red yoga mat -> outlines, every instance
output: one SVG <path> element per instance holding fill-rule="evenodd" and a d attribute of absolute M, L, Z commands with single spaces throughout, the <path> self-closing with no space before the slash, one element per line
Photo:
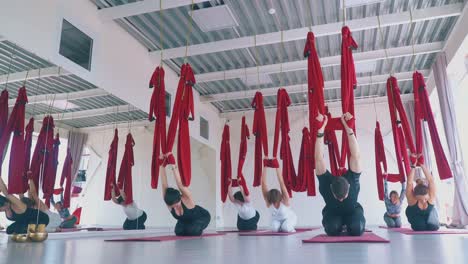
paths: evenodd
<path fill-rule="evenodd" d="M 264 231 L 258 231 L 244 232 L 240 232 L 239 235 L 242 236 L 287 236 L 305 232 L 315 230 L 320 228 L 298 228 L 297 227 L 296 232 L 282 232 Z"/>
<path fill-rule="evenodd" d="M 120 239 L 116 239 L 104 240 L 107 242 L 162 242 L 166 241 L 185 240 L 197 239 L 201 238 L 218 236 L 222 236 L 225 234 L 219 233 L 210 233 L 208 234 L 204 234 L 200 236 L 180 236 L 170 235 L 164 236 L 150 237 L 134 238 Z"/>
<path fill-rule="evenodd" d="M 415 231 L 411 229 L 407 228 L 397 228 L 389 230 L 397 232 L 407 235 L 431 235 L 450 234 L 463 234 L 467 235 L 468 234 L 468 230 L 448 230 L 428 231 Z"/>
<path fill-rule="evenodd" d="M 366 232 L 361 236 L 327 236 L 326 234 L 322 234 L 309 239 L 302 240 L 303 243 L 389 243 L 390 241 L 385 239 L 370 232 Z"/>
<path fill-rule="evenodd" d="M 235 229 L 231 229 L 233 230 L 218 230 L 215 232 L 220 233 L 242 233 L 259 232 L 266 231 L 268 230 L 262 229 L 255 230 L 249 231 L 242 231 Z"/>

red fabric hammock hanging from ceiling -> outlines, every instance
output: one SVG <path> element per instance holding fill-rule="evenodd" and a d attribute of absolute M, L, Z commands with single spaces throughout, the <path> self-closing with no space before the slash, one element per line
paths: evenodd
<path fill-rule="evenodd" d="M 286 186 L 288 190 L 289 196 L 292 196 L 292 189 L 299 191 L 305 191 L 306 185 L 306 180 L 301 178 L 297 178 L 292 157 L 289 134 L 290 130 L 288 107 L 291 103 L 290 97 L 284 88 L 279 88 L 277 94 L 277 108 L 275 122 L 275 127 L 273 149 L 273 160 L 277 160 L 278 146 L 280 151 L 280 158 L 282 161 L 282 175 Z M 281 145 L 278 144 L 281 135 Z M 300 174 L 301 177 L 306 175 Z"/>
<path fill-rule="evenodd" d="M 132 168 L 134 165 L 134 157 L 133 148 L 135 144 L 134 140 L 130 132 L 127 136 L 126 140 L 124 153 L 120 167 L 118 178 L 118 188 L 124 191 L 126 196 L 125 203 L 127 205 L 133 203 L 133 198 L 132 175 Z"/>
<path fill-rule="evenodd" d="M 73 160 L 72 159 L 70 148 L 67 148 L 67 153 L 63 166 L 60 182 L 61 189 L 63 190 L 63 199 L 62 204 L 64 208 L 69 208 L 70 206 L 71 193 L 72 169 Z M 64 186 L 65 183 L 65 188 Z"/>
<path fill-rule="evenodd" d="M 231 152 L 230 147 L 230 134 L 229 125 L 225 124 L 223 129 L 221 146 L 220 151 L 221 174 L 221 199 L 223 203 L 225 202 L 228 194 L 228 190 L 231 178 L 232 178 Z"/>
<path fill-rule="evenodd" d="M 181 70 L 181 74 L 178 85 L 171 118 L 168 131 L 166 144 L 167 152 L 172 152 L 176 134 L 178 127 L 177 158 L 177 162 L 183 185 L 185 186 L 189 186 L 191 181 L 191 158 L 190 143 L 189 120 L 194 120 L 194 113 L 193 90 L 192 88 L 195 83 L 195 77 L 191 67 L 188 63 L 182 65 Z M 174 159 L 172 155 L 169 155 L 164 162 L 164 164 L 172 164 Z"/>
<path fill-rule="evenodd" d="M 34 118 L 30 118 L 30 119 L 25 129 L 25 137 L 24 142 L 25 140 L 24 147 L 25 147 L 24 152 L 24 163 L 23 184 L 23 189 L 26 193 L 29 187 L 28 184 L 27 173 L 30 169 L 32 141 L 34 129 Z"/>
<path fill-rule="evenodd" d="M 256 93 L 252 102 L 251 105 L 254 109 L 254 116 L 252 129 L 252 133 L 255 137 L 254 165 L 254 177 L 253 186 L 255 187 L 260 186 L 261 182 L 262 172 L 264 162 L 262 157 L 268 157 L 268 137 L 265 117 L 265 113 L 263 101 L 263 96 L 261 92 L 256 92 Z M 276 160 L 276 164 L 273 159 L 272 161 L 265 161 L 265 165 L 267 165 L 270 167 L 276 167 L 278 162 Z"/>
<path fill-rule="evenodd" d="M 452 178 L 453 175 L 444 152 L 442 146 L 437 129 L 430 102 L 423 75 L 417 71 L 413 73 L 413 88 L 415 108 L 415 117 L 416 139 L 416 152 L 412 152 L 420 155 L 420 163 L 423 162 L 422 154 L 423 146 L 423 138 L 422 136 L 423 122 L 426 121 L 430 131 L 432 145 L 439 174 L 440 179 L 445 179 Z"/>
<path fill-rule="evenodd" d="M 301 155 L 299 162 L 299 169 L 298 174 L 303 173 L 305 175 L 309 175 L 307 179 L 307 190 L 308 196 L 315 196 L 315 162 L 313 152 L 314 151 L 317 132 L 322 123 L 319 123 L 316 119 L 319 113 L 325 116 L 324 85 L 324 81 L 320 63 L 317 52 L 315 42 L 315 37 L 312 32 L 308 32 L 306 40 L 306 44 L 304 50 L 304 57 L 307 57 L 308 65 L 308 69 L 307 73 L 308 79 L 308 90 L 309 126 L 310 132 L 303 129 L 303 135 L 301 149 Z M 304 144 L 309 145 L 311 149 L 309 150 L 305 149 Z"/>
<path fill-rule="evenodd" d="M 53 187 L 48 186 L 44 183 L 50 182 L 48 178 L 52 177 L 54 162 L 52 152 L 53 154 L 54 136 L 53 134 L 54 130 L 54 121 L 52 116 L 46 116 L 43 120 L 42 125 L 33 154 L 31 161 L 31 165 L 30 170 L 32 172 L 31 177 L 38 191 L 41 186 L 44 194 L 52 193 L 48 190 L 51 188 L 53 193 Z M 39 185 L 40 177 L 42 177 L 42 186 Z"/>
<path fill-rule="evenodd" d="M 6 127 L 8 119 L 9 105 L 9 94 L 7 90 L 6 89 L 2 91 L 0 97 L 0 139 L 2 135 L 4 130 Z"/>
<path fill-rule="evenodd" d="M 157 67 L 153 73 L 149 84 L 150 88 L 153 87 L 153 93 L 151 99 L 148 119 L 151 121 L 155 120 L 155 125 L 153 141 L 153 147 L 151 169 L 151 185 L 153 189 L 157 188 L 158 184 L 159 177 L 160 155 L 167 153 L 166 142 L 166 107 L 165 94 L 164 69 L 161 67 Z"/>
<path fill-rule="evenodd" d="M 26 190 L 24 189 L 25 185 L 24 170 L 24 142 L 25 106 L 28 100 L 25 87 L 21 87 L 18 91 L 18 94 L 15 105 L 13 109 L 0 139 L 0 155 L 3 155 L 4 151 L 12 133 L 13 133 L 12 141 L 10 150 L 9 171 L 8 192 L 12 194 L 23 194 Z M 7 102 L 6 101 L 8 107 L 8 100 Z"/>
<path fill-rule="evenodd" d="M 231 181 L 232 187 L 237 187 L 241 184 L 245 194 L 249 196 L 249 190 L 246 183 L 242 170 L 245 161 L 247 150 L 247 140 L 249 137 L 249 130 L 245 120 L 245 116 L 242 117 L 241 132 L 241 138 L 240 143 L 238 164 L 237 171 L 237 179 L 232 179 L 232 165 L 231 161 L 230 138 L 230 129 L 228 124 L 225 125 L 223 130 L 222 137 L 221 147 L 220 151 L 221 169 L 221 196 L 222 202 L 225 202 L 227 197 L 229 185 Z"/>
<path fill-rule="evenodd" d="M 341 65 L 341 104 L 343 113 L 349 112 L 353 117 L 353 119 L 348 121 L 348 125 L 355 131 L 354 90 L 356 88 L 357 82 L 353 57 L 352 52 L 353 49 L 357 49 L 357 44 L 354 40 L 348 27 L 344 26 L 342 30 Z M 332 172 L 334 175 L 338 176 L 343 175 L 346 171 L 346 161 L 350 154 L 347 137 L 347 133 L 345 132 L 342 124 L 340 118 L 331 118 L 330 117 L 326 128 L 328 136 L 328 142 L 333 142 L 336 136 L 331 134 L 335 134 L 335 130 L 339 130 L 343 131 L 342 136 L 342 140 L 341 153 L 337 156 L 338 152 L 336 150 L 338 146 L 333 145 L 331 151 L 329 146 L 329 153 L 334 155 L 334 157 L 330 157 L 331 168 L 336 167 L 336 174 Z"/>
<path fill-rule="evenodd" d="M 118 143 L 119 139 L 118 138 L 118 131 L 119 130 L 115 129 L 114 134 L 113 140 L 112 140 L 108 154 L 108 160 L 107 164 L 105 184 L 104 195 L 104 200 L 107 201 L 111 200 L 112 196 L 112 185 L 114 188 L 116 195 L 120 194 L 118 187 L 116 183 L 116 171 L 117 161 Z"/>
<path fill-rule="evenodd" d="M 44 186 L 46 186 L 47 192 L 44 191 L 45 204 L 49 207 L 50 207 L 50 200 L 52 196 L 54 193 L 54 187 L 56 179 L 58 165 L 59 147 L 61 143 L 60 140 L 59 134 L 57 133 L 54 139 L 53 146 L 52 158 L 53 162 L 52 170 L 47 178 L 44 179 L 43 187 Z"/>

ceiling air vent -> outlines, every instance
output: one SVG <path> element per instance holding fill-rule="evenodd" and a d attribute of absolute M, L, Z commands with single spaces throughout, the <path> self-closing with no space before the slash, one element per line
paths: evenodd
<path fill-rule="evenodd" d="M 239 25 L 232 12 L 227 5 L 221 5 L 212 7 L 195 10 L 193 12 L 193 19 L 198 26 L 203 32 L 207 32 L 212 31 L 224 29 L 237 27 Z"/>
<path fill-rule="evenodd" d="M 256 86 L 257 84 L 261 85 L 270 84 L 272 83 L 272 80 L 268 74 L 262 74 L 262 73 L 257 76 L 257 74 L 251 74 L 246 76 L 248 77 L 244 78 L 241 78 L 241 79 L 245 84 L 247 86 Z"/>

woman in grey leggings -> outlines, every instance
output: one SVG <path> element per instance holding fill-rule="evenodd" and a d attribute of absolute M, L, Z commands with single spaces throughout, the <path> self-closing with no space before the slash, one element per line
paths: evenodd
<path fill-rule="evenodd" d="M 387 179 L 385 179 L 384 186 L 385 197 L 384 200 L 386 208 L 386 211 L 384 215 L 384 220 L 386 223 L 388 228 L 401 228 L 401 219 L 400 215 L 402 202 L 404 201 L 405 197 L 406 187 L 403 181 L 400 196 L 397 191 L 392 191 L 388 195 L 388 184 Z"/>
<path fill-rule="evenodd" d="M 74 228 L 78 219 L 77 218 L 76 216 L 70 214 L 68 208 L 64 208 L 62 203 L 63 199 L 63 192 L 61 195 L 61 200 L 57 202 L 55 202 L 53 196 L 51 198 L 51 202 L 54 207 L 59 214 L 62 220 L 62 222 L 59 227 L 62 228 Z"/>

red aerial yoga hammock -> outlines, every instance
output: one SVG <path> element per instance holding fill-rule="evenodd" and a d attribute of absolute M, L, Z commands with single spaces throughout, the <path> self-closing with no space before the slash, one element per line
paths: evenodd
<path fill-rule="evenodd" d="M 30 118 L 30 119 L 25 129 L 25 137 L 24 142 L 25 140 L 24 146 L 25 148 L 24 153 L 24 162 L 23 184 L 23 189 L 26 193 L 29 187 L 28 184 L 27 173 L 30 169 L 31 153 L 32 144 L 32 140 L 34 129 L 34 118 Z"/>
<path fill-rule="evenodd" d="M 177 154 L 177 162 L 183 185 L 185 186 L 189 186 L 191 181 L 191 163 L 190 140 L 189 125 L 188 121 L 194 119 L 193 85 L 195 84 L 195 77 L 191 67 L 188 63 L 182 65 L 181 70 L 181 75 L 179 81 L 170 122 L 168 131 L 166 144 L 167 152 L 171 152 L 174 144 L 177 127 L 179 127 L 178 135 Z M 172 164 L 174 160 L 173 156 L 170 154 L 162 164 Z"/>
<path fill-rule="evenodd" d="M 313 152 L 315 148 L 315 144 L 318 130 L 321 127 L 322 123 L 317 121 L 316 118 L 319 114 L 326 115 L 324 96 L 324 81 L 320 63 L 317 53 L 314 34 L 312 32 L 308 32 L 306 40 L 306 44 L 304 50 L 304 57 L 307 57 L 308 63 L 308 95 L 309 117 L 309 124 L 310 132 L 303 129 L 303 135 L 301 149 L 301 155 L 299 162 L 299 169 L 298 174 L 303 173 L 308 176 L 307 183 L 307 188 L 308 196 L 315 196 L 315 162 Z M 309 144 L 311 150 L 304 149 L 304 144 Z M 304 165 L 300 163 L 304 161 Z"/>
<path fill-rule="evenodd" d="M 60 185 L 64 193 L 63 195 L 63 199 L 62 204 L 64 208 L 69 208 L 70 206 L 71 193 L 72 169 L 73 160 L 72 159 L 70 148 L 67 148 L 67 154 L 64 162 L 60 181 Z M 64 182 L 65 184 L 65 189 L 64 186 Z"/>
<path fill-rule="evenodd" d="M 276 159 L 263 161 L 263 156 L 268 158 L 268 138 L 265 115 L 263 100 L 263 96 L 261 92 L 256 92 L 256 93 L 252 102 L 251 105 L 254 109 L 254 116 L 252 129 L 252 133 L 255 137 L 254 172 L 254 179 L 253 186 L 255 187 L 260 186 L 261 182 L 263 164 L 265 163 L 265 166 L 272 167 L 279 167 L 278 161 Z"/>
<path fill-rule="evenodd" d="M 292 190 L 299 192 L 306 191 L 307 183 L 306 175 L 302 174 L 296 175 L 291 151 L 289 134 L 290 130 L 288 107 L 292 103 L 286 89 L 280 88 L 277 93 L 277 109 L 275 121 L 275 128 L 273 150 L 273 160 L 277 160 L 277 155 L 280 135 L 281 135 L 280 158 L 283 161 L 282 166 L 282 172 L 284 181 L 290 196 L 292 196 Z"/>
<path fill-rule="evenodd" d="M 54 172 L 54 161 L 53 157 L 54 141 L 54 121 L 52 116 L 46 116 L 43 120 L 42 127 L 38 137 L 31 161 L 31 165 L 30 170 L 32 172 L 31 177 L 38 191 L 41 186 L 39 185 L 39 181 L 41 174 L 43 181 L 42 188 L 44 195 L 48 194 L 52 194 L 54 186 L 46 185 L 51 182 L 49 181 L 50 177 L 54 177 L 56 176 L 51 174 Z"/>
<path fill-rule="evenodd" d="M 222 135 L 222 139 L 220 151 L 221 171 L 221 199 L 223 203 L 225 202 L 228 194 L 228 190 L 231 178 L 232 178 L 231 152 L 230 147 L 230 136 L 229 125 L 225 124 Z"/>
<path fill-rule="evenodd" d="M 49 192 L 44 192 L 45 203 L 49 208 L 50 206 L 50 200 L 55 191 L 54 187 L 56 178 L 58 165 L 59 147 L 61 143 L 60 140 L 59 134 L 57 133 L 54 139 L 52 156 L 53 164 L 52 170 L 48 177 L 44 179 L 43 186 L 47 186 L 47 191 Z"/>
<path fill-rule="evenodd" d="M 116 183 L 116 167 L 117 163 L 118 141 L 118 131 L 119 130 L 115 129 L 114 134 L 113 140 L 112 140 L 108 154 L 108 161 L 107 165 L 105 185 L 104 196 L 104 200 L 106 201 L 111 200 L 112 196 L 111 189 L 113 184 L 116 195 L 119 195 L 120 193 Z"/>
<path fill-rule="evenodd" d="M 9 98 L 9 94 L 7 90 L 6 89 L 2 91 L 0 97 L 0 137 L 1 137 L 6 127 L 8 119 L 9 104 L 8 102 Z"/>
<path fill-rule="evenodd" d="M 244 177 L 242 171 L 243 166 L 245 161 L 247 150 L 247 140 L 249 137 L 249 130 L 245 120 L 245 116 L 242 117 L 241 134 L 241 139 L 240 143 L 238 164 L 237 173 L 237 179 L 232 179 L 232 166 L 231 162 L 230 139 L 230 132 L 229 127 L 226 123 L 223 130 L 221 146 L 220 152 L 221 168 L 221 196 L 222 202 L 225 202 L 227 197 L 229 185 L 231 181 L 232 187 L 237 187 L 241 184 L 245 194 L 249 196 L 249 191 Z"/>
<path fill-rule="evenodd" d="M 353 55 L 352 54 L 352 50 L 358 48 L 357 44 L 354 40 L 348 27 L 344 26 L 342 29 L 341 66 L 341 98 L 342 112 L 345 113 L 349 112 L 354 118 L 347 122 L 349 127 L 350 127 L 355 131 L 354 90 L 357 84 Z M 338 157 L 337 146 L 333 145 L 333 153 L 334 157 L 330 157 L 331 168 L 336 167 L 336 174 L 332 172 L 333 175 L 340 176 L 346 172 L 346 159 L 350 157 L 349 144 L 346 131 L 345 132 L 340 118 L 331 118 L 330 117 L 326 128 L 328 136 L 328 142 L 333 142 L 336 136 L 333 135 L 335 130 L 342 130 L 342 140 L 341 153 Z M 329 144 L 329 152 L 331 155 L 332 152 Z"/>
<path fill-rule="evenodd" d="M 166 114 L 165 93 L 164 70 L 162 67 L 157 67 L 154 72 L 151 78 L 149 86 L 154 88 L 153 93 L 151 99 L 148 119 L 151 121 L 155 120 L 155 127 L 153 141 L 153 148 L 151 170 L 151 184 L 152 188 L 157 188 L 158 184 L 159 176 L 160 154 L 167 154 L 166 143 Z"/>
<path fill-rule="evenodd" d="M 427 121 L 428 125 L 435 157 L 440 179 L 448 179 L 453 177 L 451 170 L 446 157 L 444 153 L 435 122 L 430 102 L 423 75 L 417 71 L 413 73 L 413 87 L 415 110 L 416 144 L 416 154 L 420 154 L 420 163 L 424 162 L 422 156 L 423 142 L 422 132 L 423 121 Z"/>
<path fill-rule="evenodd" d="M 19 89 L 15 105 L 13 109 L 0 139 L 0 155 L 3 155 L 5 147 L 10 139 L 11 133 L 13 134 L 10 153 L 9 170 L 8 192 L 12 194 L 23 194 L 26 190 L 24 189 L 25 185 L 24 170 L 24 148 L 24 134 L 25 112 L 25 106 L 28 101 L 25 86 Z"/>
<path fill-rule="evenodd" d="M 404 182 L 410 170 L 410 159 L 407 150 L 407 146 L 413 154 L 415 149 L 410 126 L 400 95 L 397 79 L 393 76 L 387 79 L 387 94 L 393 138 L 397 164 L 398 169 L 398 173 L 388 173 L 386 158 L 383 141 L 380 129 L 380 125 L 377 121 L 375 132 L 375 143 L 376 171 L 378 194 L 380 200 L 384 199 L 383 179 L 386 177 L 389 182 Z"/>
<path fill-rule="evenodd" d="M 135 143 L 131 133 L 129 133 L 126 138 L 125 149 L 121 164 L 119 173 L 118 178 L 118 185 L 119 189 L 123 190 L 126 196 L 125 203 L 127 205 L 133 203 L 133 199 L 132 176 L 132 168 L 134 164 L 134 158 L 133 147 Z"/>

